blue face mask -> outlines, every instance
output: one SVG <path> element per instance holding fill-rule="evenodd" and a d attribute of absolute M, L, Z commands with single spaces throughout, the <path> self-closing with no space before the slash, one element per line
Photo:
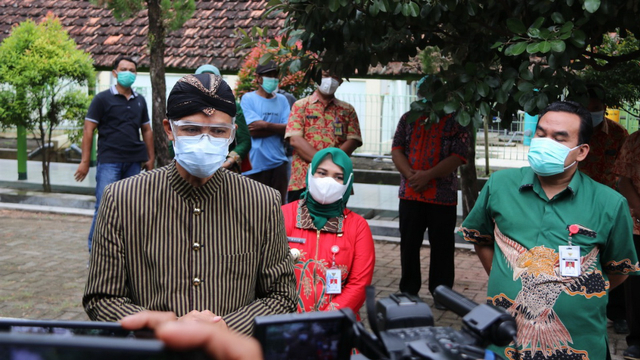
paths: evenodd
<path fill-rule="evenodd" d="M 273 93 L 277 90 L 279 83 L 279 79 L 277 78 L 263 77 L 262 80 L 262 88 L 268 93 Z"/>
<path fill-rule="evenodd" d="M 604 119 L 604 115 L 605 111 L 603 110 L 601 111 L 595 112 L 591 112 L 592 119 L 592 123 L 594 127 L 595 127 L 601 123 Z"/>
<path fill-rule="evenodd" d="M 540 176 L 550 176 L 560 174 L 577 163 L 576 161 L 566 167 L 564 165 L 566 159 L 569 153 L 582 145 L 579 145 L 573 148 L 569 148 L 549 138 L 532 138 L 530 148 L 528 154 L 528 161 L 533 171 Z"/>
<path fill-rule="evenodd" d="M 196 177 L 205 179 L 211 176 L 219 169 L 226 159 L 228 152 L 228 142 L 224 139 L 214 138 L 206 134 L 198 136 L 177 136 L 173 144 L 176 161 L 190 174 Z"/>
<path fill-rule="evenodd" d="M 117 72 L 117 83 L 126 88 L 130 88 L 135 81 L 136 80 L 136 76 L 137 75 L 132 72 L 128 71 Z"/>

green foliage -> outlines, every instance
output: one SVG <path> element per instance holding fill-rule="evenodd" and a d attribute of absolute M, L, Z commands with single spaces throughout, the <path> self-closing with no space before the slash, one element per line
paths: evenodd
<path fill-rule="evenodd" d="M 160 7 L 164 28 L 171 30 L 176 30 L 182 27 L 183 24 L 192 17 L 196 9 L 194 0 L 160 0 Z M 112 10 L 114 16 L 117 20 L 122 21 L 133 17 L 146 8 L 148 2 L 145 0 L 91 0 L 91 2 L 99 6 L 108 8 Z"/>
<path fill-rule="evenodd" d="M 165 39 L 167 31 L 176 30 L 182 27 L 184 23 L 192 17 L 196 8 L 194 0 L 89 0 L 96 4 L 112 10 L 115 17 L 121 21 L 136 16 L 142 9 L 147 9 L 147 16 L 146 20 L 148 31 L 147 35 L 149 58 L 149 71 L 151 76 L 152 92 L 152 107 L 151 115 L 153 132 L 155 159 L 158 166 L 167 165 L 171 160 L 167 146 L 167 137 L 163 129 L 162 122 L 166 112 L 166 86 L 164 58 L 165 54 Z"/>
<path fill-rule="evenodd" d="M 75 92 L 66 91 L 74 86 L 92 86 L 94 81 L 93 63 L 88 53 L 76 49 L 76 44 L 63 29 L 58 20 L 53 17 L 48 17 L 39 24 L 28 20 L 13 28 L 11 35 L 0 44 L 0 84 L 2 84 L 2 92 L 0 106 L 1 122 L 3 126 L 23 125 L 33 130 L 43 122 L 55 127 L 59 121 L 66 118 L 67 111 L 74 115 L 77 107 L 87 102 L 87 96 L 82 97 Z"/>
<path fill-rule="evenodd" d="M 113 15 L 119 22 L 132 17 L 145 8 L 145 0 L 92 0 L 91 2 L 101 7 L 107 7 L 113 11 Z"/>
<path fill-rule="evenodd" d="M 476 126 L 481 124 L 483 115 L 499 113 L 502 119 L 511 119 L 519 109 L 534 115 L 551 102 L 584 89 L 584 81 L 580 74 L 587 66 L 594 66 L 597 55 L 592 51 L 603 42 L 603 35 L 621 28 L 638 34 L 640 9 L 636 0 L 512 0 L 506 7 L 503 0 L 362 0 L 358 1 L 322 0 L 270 0 L 271 12 L 281 11 L 287 14 L 282 40 L 302 43 L 299 54 L 308 51 L 321 56 L 321 60 L 301 56 L 302 68 L 309 69 L 310 76 L 316 76 L 320 68 L 330 69 L 345 77 L 367 73 L 370 66 L 395 61 L 407 62 L 422 49 L 438 47 L 442 58 L 451 59 L 450 66 L 441 66 L 438 73 L 444 84 L 437 92 L 433 86 L 424 90 L 432 95 L 434 103 L 426 112 L 439 117 L 454 109 L 458 120 L 462 123 L 473 121 Z M 615 55 L 608 60 L 612 63 L 624 63 L 638 58 L 639 51 L 623 57 Z"/>
<path fill-rule="evenodd" d="M 10 35 L 0 45 L 0 124 L 4 127 L 21 125 L 34 132 L 42 145 L 50 140 L 51 131 L 64 120 L 76 121 L 81 124 L 90 100 L 86 90 L 86 86 L 92 86 L 94 81 L 93 61 L 88 54 L 76 48 L 76 44 L 63 29 L 58 19 L 49 15 L 39 24 L 28 20 L 14 27 Z"/>
<path fill-rule="evenodd" d="M 442 56 L 440 48 L 436 46 L 428 46 L 419 53 L 419 58 L 421 62 L 422 68 L 423 73 L 428 75 L 440 73 L 440 69 L 445 69 L 451 64 L 451 60 L 446 58 Z"/>
<path fill-rule="evenodd" d="M 281 43 L 275 40 L 262 40 L 245 56 L 242 66 L 238 73 L 238 80 L 236 84 L 235 94 L 238 99 L 242 97 L 245 93 L 256 90 L 258 85 L 255 81 L 255 73 L 256 67 L 260 64 L 265 64 L 272 60 L 279 64 L 281 70 L 279 74 L 280 81 L 279 88 L 292 94 L 296 99 L 300 99 L 311 94 L 315 90 L 305 79 L 305 73 L 300 68 L 300 60 L 290 57 L 291 52 L 290 49 L 283 49 L 278 48 L 278 50 L 268 48 L 269 45 L 273 46 L 277 46 Z M 288 55 L 282 56 L 278 56 L 280 49 Z"/>
<path fill-rule="evenodd" d="M 614 33 L 603 35 L 603 40 L 601 45 L 594 49 L 594 52 L 601 56 L 598 58 L 594 58 L 595 62 L 592 66 L 587 66 L 581 75 L 583 79 L 586 83 L 594 83 L 602 85 L 606 90 L 605 104 L 610 107 L 623 107 L 627 112 L 636 113 L 626 105 L 635 105 L 640 99 L 640 60 L 634 59 L 620 63 L 610 63 L 609 57 L 632 55 L 640 49 L 640 42 L 631 32 L 617 31 Z M 640 114 L 634 114 L 638 117 Z"/>

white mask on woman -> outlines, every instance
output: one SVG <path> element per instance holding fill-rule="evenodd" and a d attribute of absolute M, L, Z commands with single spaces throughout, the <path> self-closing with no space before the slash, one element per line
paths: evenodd
<path fill-rule="evenodd" d="M 341 200 L 347 189 L 353 173 L 348 179 L 345 184 L 341 184 L 331 177 L 314 177 L 309 168 L 308 177 L 308 191 L 315 201 L 323 205 L 335 203 L 337 201 Z"/>

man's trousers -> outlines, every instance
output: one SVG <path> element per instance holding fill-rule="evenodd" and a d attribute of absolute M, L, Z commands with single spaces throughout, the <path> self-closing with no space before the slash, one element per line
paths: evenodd
<path fill-rule="evenodd" d="M 428 235 L 430 247 L 429 282 L 429 291 L 433 294 L 436 287 L 440 285 L 453 286 L 454 278 L 454 256 L 455 244 L 454 231 L 456 223 L 457 210 L 455 205 L 438 205 L 417 201 L 400 199 L 399 212 L 399 221 L 401 237 L 401 264 L 402 272 L 399 291 L 417 295 L 421 287 L 422 281 L 420 267 L 420 249 L 423 241 L 425 230 L 428 230 Z"/>

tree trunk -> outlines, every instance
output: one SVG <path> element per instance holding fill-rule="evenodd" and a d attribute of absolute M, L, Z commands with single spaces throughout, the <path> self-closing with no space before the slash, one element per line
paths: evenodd
<path fill-rule="evenodd" d="M 167 164 L 171 161 L 168 151 L 168 140 L 162 123 L 166 115 L 166 88 L 164 59 L 165 47 L 165 34 L 166 30 L 161 15 L 160 0 L 148 0 L 148 13 L 149 19 L 148 44 L 150 51 L 150 74 L 152 89 L 152 124 L 153 132 L 155 157 L 157 166 L 163 166 Z"/>
<path fill-rule="evenodd" d="M 467 158 L 467 164 L 460 167 L 461 186 L 463 218 L 467 216 L 475 204 L 477 199 L 479 190 L 477 184 L 477 175 L 475 161 L 475 157 L 476 153 L 475 149 L 476 145 L 476 130 L 471 122 L 468 127 L 471 139 L 469 146 Z"/>
<path fill-rule="evenodd" d="M 49 173 L 49 158 L 50 154 L 47 140 L 47 135 L 45 131 L 42 119 L 39 122 L 40 138 L 42 153 L 41 151 L 42 166 L 43 188 L 43 192 L 51 192 L 51 189 Z M 49 138 L 50 141 L 50 135 Z"/>
<path fill-rule="evenodd" d="M 47 145 L 46 149 L 45 168 L 44 166 L 45 176 L 46 181 L 47 193 L 52 191 L 51 185 L 50 172 L 50 164 L 54 156 L 57 156 L 52 143 L 52 147 L 50 149 Z M 54 128 L 54 122 L 52 121 L 49 125 L 47 131 L 47 144 L 51 143 L 52 137 L 52 132 Z"/>

